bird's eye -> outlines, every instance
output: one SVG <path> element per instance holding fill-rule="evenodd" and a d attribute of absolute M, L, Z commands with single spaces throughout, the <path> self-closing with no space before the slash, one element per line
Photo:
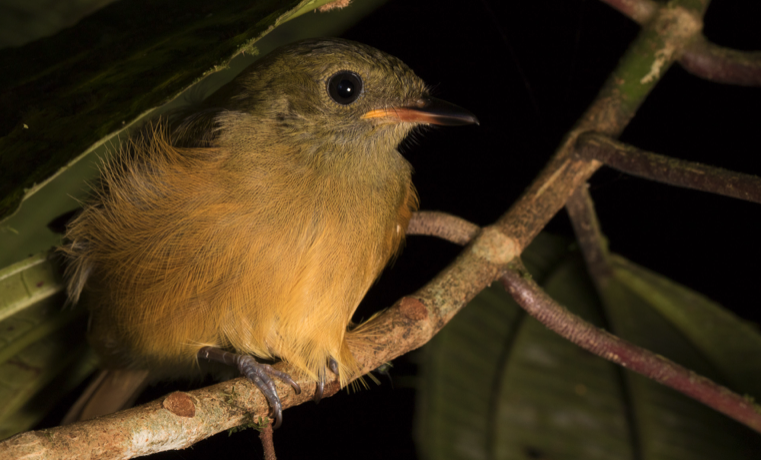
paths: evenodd
<path fill-rule="evenodd" d="M 362 79 L 356 73 L 349 71 L 340 71 L 329 78 L 327 85 L 328 94 L 336 102 L 343 105 L 347 105 L 352 103 L 357 100 L 362 91 L 363 85 Z"/>

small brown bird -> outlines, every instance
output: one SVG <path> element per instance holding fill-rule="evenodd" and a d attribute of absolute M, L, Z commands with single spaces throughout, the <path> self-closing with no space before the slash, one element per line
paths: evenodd
<path fill-rule="evenodd" d="M 300 388 L 289 376 L 253 359 L 283 359 L 317 382 L 319 399 L 327 368 L 338 373 L 342 386 L 358 375 L 358 367 L 346 343 L 347 327 L 360 301 L 389 260 L 398 252 L 417 199 L 408 163 L 396 148 L 411 130 L 420 124 L 459 125 L 478 123 L 469 111 L 430 97 L 425 84 L 401 61 L 366 45 L 338 39 L 301 41 L 281 48 L 258 62 L 198 107 L 147 127 L 104 163 L 93 199 L 67 229 L 68 293 L 71 300 L 86 303 L 91 313 L 89 337 L 106 370 L 73 412 L 83 419 L 118 409 L 130 398 L 113 399 L 113 389 L 128 395 L 139 389 L 144 381 L 198 373 L 200 360 L 234 365 L 261 389 L 272 407 L 277 427 L 282 417 L 279 399 L 271 380 L 273 376 Z"/>

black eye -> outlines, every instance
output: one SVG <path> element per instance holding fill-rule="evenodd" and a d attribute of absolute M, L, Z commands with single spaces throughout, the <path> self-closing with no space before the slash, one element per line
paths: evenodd
<path fill-rule="evenodd" d="M 339 104 L 346 105 L 353 103 L 358 98 L 362 91 L 363 84 L 361 78 L 356 73 L 349 71 L 340 71 L 329 78 L 327 85 L 328 93 L 333 100 Z"/>

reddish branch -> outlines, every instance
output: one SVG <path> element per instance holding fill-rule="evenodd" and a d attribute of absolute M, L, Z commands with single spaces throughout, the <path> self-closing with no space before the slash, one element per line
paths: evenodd
<path fill-rule="evenodd" d="M 260 434 L 260 438 L 263 448 L 264 460 L 276 460 L 276 454 L 273 439 L 273 429 L 271 423 L 267 423 L 266 426 L 261 429 Z"/>
<path fill-rule="evenodd" d="M 761 86 L 761 52 L 740 51 L 722 47 L 712 43 L 700 36 L 687 48 L 679 61 L 683 68 L 695 75 L 714 82 L 748 86 Z"/>
<path fill-rule="evenodd" d="M 759 407 L 737 394 L 663 357 L 636 346 L 588 323 L 555 302 L 529 277 L 524 276 L 524 272 L 521 266 L 520 271 L 508 270 L 500 280 L 515 299 L 528 313 L 550 329 L 572 342 L 595 354 L 685 394 L 761 433 L 761 413 Z"/>
<path fill-rule="evenodd" d="M 597 160 L 614 169 L 636 176 L 676 186 L 699 190 L 754 202 L 761 203 L 761 178 L 752 175 L 734 172 L 693 162 L 681 160 L 641 150 L 596 133 L 586 133 L 577 141 L 578 151 L 584 158 Z"/>
<path fill-rule="evenodd" d="M 446 213 L 430 211 L 422 211 L 414 214 L 409 224 L 407 231 L 407 235 L 421 235 L 434 236 L 451 242 L 463 246 L 470 242 L 480 231 L 480 227 L 461 218 Z"/>
<path fill-rule="evenodd" d="M 501 280 L 522 307 L 550 329 L 591 352 L 678 391 L 756 430 L 761 432 L 761 408 L 739 395 L 663 357 L 629 343 L 584 321 L 553 301 L 531 281 L 524 279 L 517 273 L 508 271 Z M 582 156 L 598 159 L 620 170 L 663 182 L 756 201 L 761 197 L 761 179 L 745 175 L 640 151 L 600 135 L 589 133 L 578 138 Z M 585 185 L 577 189 L 566 206 L 589 271 L 601 298 L 608 308 L 616 308 L 605 294 L 606 284 L 614 274 L 606 242 L 599 225 L 592 200 Z"/>
<path fill-rule="evenodd" d="M 576 190 L 566 204 L 566 209 L 570 217 L 579 246 L 584 257 L 588 270 L 598 289 L 614 274 L 610 262 L 605 239 L 601 231 L 586 184 Z"/>

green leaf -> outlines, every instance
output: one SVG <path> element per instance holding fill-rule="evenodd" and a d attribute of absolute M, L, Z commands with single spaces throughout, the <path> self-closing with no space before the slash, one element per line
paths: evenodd
<path fill-rule="evenodd" d="M 582 350 L 549 330 L 521 310 L 499 285 L 485 290 L 423 349 L 417 413 L 417 441 L 425 457 L 440 459 L 674 459 L 745 459 L 761 449 L 761 437 L 747 428 L 689 398 Z M 600 301 L 579 254 L 569 250 L 565 241 L 541 234 L 523 254 L 524 262 L 534 277 L 554 299 L 592 323 L 680 363 L 738 391 L 757 395 L 760 378 L 757 356 L 761 355 L 761 339 L 758 332 L 711 301 L 616 256 L 615 278 L 608 283 L 604 296 L 606 306 Z"/>
<path fill-rule="evenodd" d="M 93 369 L 94 359 L 85 342 L 86 320 L 83 309 L 61 309 L 64 303 L 63 288 L 58 269 L 48 258 L 46 254 L 39 254 L 0 271 L 0 440 L 30 428 L 39 421 L 60 398 L 80 383 Z"/>

